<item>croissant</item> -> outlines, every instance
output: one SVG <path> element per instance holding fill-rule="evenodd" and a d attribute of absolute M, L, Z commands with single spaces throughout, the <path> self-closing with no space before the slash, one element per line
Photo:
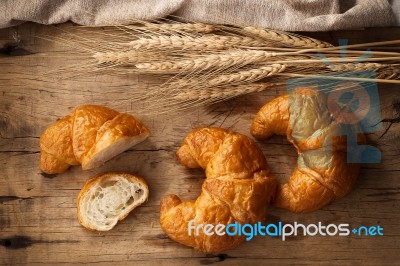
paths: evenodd
<path fill-rule="evenodd" d="M 42 172 L 50 174 L 61 173 L 65 172 L 71 165 L 77 165 L 81 164 L 83 169 L 91 169 L 100 166 L 105 162 L 147 138 L 149 134 L 149 130 L 136 118 L 127 114 L 123 114 L 111 109 L 102 106 L 92 105 L 84 105 L 76 109 L 69 115 L 57 121 L 46 129 L 42 134 L 40 138 L 40 168 Z"/>
<path fill-rule="evenodd" d="M 345 125 L 335 118 L 334 110 L 339 110 L 338 106 L 332 110 L 332 106 L 325 94 L 311 88 L 298 88 L 293 94 L 281 96 L 264 105 L 256 115 L 251 126 L 251 133 L 255 138 L 265 139 L 274 134 L 287 136 L 288 141 L 294 145 L 299 155 L 297 165 L 287 183 L 278 185 L 274 201 L 275 206 L 297 213 L 310 212 L 321 208 L 336 199 L 343 197 L 352 190 L 358 176 L 360 165 L 356 163 L 347 163 L 347 152 L 357 152 L 354 150 L 348 151 L 347 136 L 353 135 L 358 137 L 358 141 L 364 143 L 365 139 L 364 135 L 357 133 L 359 130 L 356 124 Z"/>
<path fill-rule="evenodd" d="M 202 186 L 202 191 L 199 197 L 194 201 L 181 201 L 177 195 L 169 195 L 162 198 L 160 206 L 160 223 L 163 230 L 170 238 L 184 245 L 192 247 L 203 252 L 218 252 L 236 247 L 246 240 L 243 235 L 227 236 L 229 235 L 206 235 L 203 230 L 191 231 L 187 230 L 190 222 L 192 226 L 199 226 L 209 224 L 215 226 L 219 224 L 226 225 L 237 222 L 241 224 L 249 223 L 254 224 L 264 220 L 269 201 L 276 188 L 276 179 L 270 175 L 265 157 L 262 152 L 254 142 L 243 135 L 218 128 L 202 128 L 193 131 L 187 135 L 177 153 L 178 160 L 188 168 L 201 168 L 205 169 L 207 177 Z"/>

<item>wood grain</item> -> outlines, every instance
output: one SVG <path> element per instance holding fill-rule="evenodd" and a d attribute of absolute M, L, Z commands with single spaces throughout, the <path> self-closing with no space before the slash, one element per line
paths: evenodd
<path fill-rule="evenodd" d="M 269 222 L 300 223 L 348 223 L 352 226 L 367 225 L 381 225 L 384 229 L 384 236 L 378 237 L 357 236 L 341 237 L 291 237 L 286 241 L 271 237 L 258 237 L 236 249 L 219 254 L 203 254 L 173 242 L 161 231 L 159 223 L 159 200 L 164 194 L 173 193 L 187 200 L 197 198 L 204 175 L 200 170 L 188 171 L 178 164 L 174 154 L 187 132 L 198 126 L 218 126 L 227 128 L 249 135 L 249 125 L 254 114 L 264 103 L 283 92 L 278 90 L 271 90 L 188 112 L 151 116 L 141 115 L 142 120 L 152 131 L 151 138 L 110 161 L 102 167 L 89 171 L 83 171 L 77 166 L 66 173 L 56 176 L 42 175 L 38 169 L 39 150 L 38 143 L 40 134 L 50 123 L 67 114 L 78 105 L 90 103 L 105 105 L 123 112 L 137 113 L 142 103 L 129 100 L 133 90 L 149 90 L 152 78 L 99 75 L 65 79 L 51 78 L 43 74 L 50 70 L 77 63 L 81 60 L 72 56 L 56 57 L 33 57 L 22 54 L 41 53 L 48 55 L 72 52 L 74 48 L 41 40 L 34 36 L 62 32 L 56 27 L 47 27 L 29 23 L 14 28 L 0 30 L 0 94 L 0 264 L 109 263 L 125 264 L 139 263 L 143 265 L 199 264 L 203 265 L 294 264 L 340 265 L 345 264 L 376 265 L 400 264 L 400 214 L 398 206 L 400 195 L 400 144 L 399 124 L 394 123 L 386 134 L 380 137 L 389 123 L 385 124 L 381 131 L 369 135 L 370 142 L 382 151 L 382 160 L 380 164 L 363 165 L 355 190 L 347 196 L 312 214 L 296 215 L 271 207 L 267 218 Z M 138 208 L 112 230 L 108 232 L 92 232 L 86 230 L 78 224 L 76 217 L 76 197 L 87 179 L 97 173 L 111 170 L 130 171 L 144 176 L 150 187 L 150 197 L 148 202 Z M 274 137 L 267 141 L 259 143 L 268 159 L 272 171 L 281 179 L 288 178 L 298 158 L 293 147 L 282 137 Z M 315 36 L 330 42 L 343 37 L 348 37 L 352 43 L 390 39 L 399 36 L 400 30 L 387 28 L 377 30 L 319 33 Z M 400 90 L 393 85 L 379 87 L 382 115 L 388 121 L 396 122 L 399 115 Z M 77 31 L 75 26 L 67 24 L 60 27 L 73 32 Z M 13 46 L 16 34 L 20 39 L 19 46 Z"/>

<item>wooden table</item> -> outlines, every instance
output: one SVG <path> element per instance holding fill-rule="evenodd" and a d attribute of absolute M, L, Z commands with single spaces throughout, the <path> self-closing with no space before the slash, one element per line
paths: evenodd
<path fill-rule="evenodd" d="M 305 236 L 290 237 L 287 242 L 275 237 L 258 237 L 236 249 L 217 254 L 204 254 L 176 243 L 168 238 L 159 227 L 159 200 L 165 194 L 174 193 L 186 200 L 197 198 L 203 179 L 203 172 L 185 170 L 177 161 L 174 154 L 187 132 L 198 126 L 215 126 L 227 128 L 249 135 L 249 125 L 254 114 L 264 103 L 283 92 L 278 90 L 271 90 L 188 112 L 158 116 L 139 115 L 152 132 L 151 138 L 110 161 L 98 169 L 87 171 L 74 167 L 66 173 L 55 176 L 42 175 L 38 168 L 39 151 L 38 142 L 41 132 L 55 120 L 71 112 L 76 106 L 89 103 L 105 105 L 123 112 L 139 113 L 140 104 L 133 101 L 122 101 L 130 98 L 130 91 L 148 89 L 151 78 L 138 77 L 134 79 L 122 76 L 96 75 L 66 79 L 54 79 L 42 74 L 80 61 L 69 54 L 77 48 L 33 38 L 38 35 L 55 34 L 62 32 L 59 28 L 44 26 L 29 23 L 13 28 L 0 30 L 0 48 L 3 55 L 0 59 L 0 264 L 110 263 L 150 265 L 203 264 L 231 265 L 236 264 L 325 264 L 400 265 L 400 214 L 399 210 L 400 188 L 400 125 L 395 123 L 382 138 L 383 131 L 368 135 L 370 142 L 382 151 L 382 163 L 364 165 L 355 188 L 349 195 L 313 213 L 298 215 L 271 207 L 267 218 L 269 222 L 300 223 L 348 223 L 352 226 L 367 225 L 379 225 L 384 228 L 384 236 L 315 237 Z M 151 189 L 149 201 L 134 211 L 122 222 L 109 232 L 90 232 L 80 226 L 76 218 L 76 197 L 87 179 L 97 173 L 111 170 L 132 171 L 145 177 Z M 268 159 L 272 171 L 280 178 L 287 178 L 294 167 L 297 156 L 293 147 L 283 137 L 274 137 L 267 141 L 259 143 Z M 387 28 L 308 34 L 334 43 L 340 38 L 348 38 L 351 43 L 396 39 L 400 34 L 399 28 Z M 398 86 L 380 86 L 379 91 L 383 118 L 397 118 L 400 113 L 400 91 Z M 13 36 L 19 36 L 24 52 L 5 45 L 13 42 Z M 42 57 L 12 56 L 29 52 L 41 52 L 47 55 Z M 73 33 L 77 28 L 68 24 L 60 27 Z"/>

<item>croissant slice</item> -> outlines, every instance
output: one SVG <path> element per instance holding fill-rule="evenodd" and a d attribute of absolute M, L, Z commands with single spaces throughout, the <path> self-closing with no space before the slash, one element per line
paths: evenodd
<path fill-rule="evenodd" d="M 134 209 L 146 201 L 149 194 L 148 186 L 143 178 L 128 173 L 116 172 L 111 172 L 98 175 L 87 181 L 78 196 L 77 203 L 77 208 L 78 220 L 82 226 L 90 230 L 107 231 L 113 228 L 118 222 L 122 220 Z"/>
<path fill-rule="evenodd" d="M 256 115 L 251 126 L 251 133 L 255 138 L 265 139 L 275 134 L 286 135 L 288 140 L 295 146 L 299 155 L 298 163 L 287 183 L 278 185 L 277 193 L 274 199 L 274 205 L 298 213 L 315 211 L 350 192 L 354 185 L 361 165 L 347 163 L 347 152 L 354 152 L 349 150 L 347 142 L 348 134 L 356 134 L 360 143 L 365 142 L 365 136 L 359 133 L 358 125 L 344 125 L 334 119 L 328 107 L 328 99 L 323 93 L 311 88 L 299 88 L 293 94 L 281 96 L 264 105 Z"/>
<path fill-rule="evenodd" d="M 236 133 L 217 128 L 204 128 L 195 130 L 188 134 L 177 152 L 178 159 L 184 165 L 190 168 L 205 167 L 207 179 L 203 182 L 201 195 L 194 201 L 182 202 L 177 195 L 169 195 L 161 199 L 160 218 L 161 227 L 169 237 L 178 242 L 204 252 L 218 252 L 236 247 L 246 240 L 243 235 L 230 236 L 226 234 L 220 235 L 208 235 L 202 230 L 189 231 L 189 225 L 196 227 L 208 224 L 215 226 L 221 224 L 225 226 L 236 222 L 243 224 L 262 222 L 265 218 L 268 204 L 276 188 L 276 179 L 269 174 L 266 160 L 258 146 L 246 136 Z"/>
<path fill-rule="evenodd" d="M 86 105 L 77 108 L 73 113 L 57 121 L 45 130 L 40 137 L 40 147 L 41 151 L 40 168 L 43 172 L 50 174 L 61 173 L 65 172 L 71 165 L 77 165 L 81 164 L 83 169 L 91 169 L 100 166 L 105 162 L 147 138 L 149 134 L 149 130 L 136 118 L 127 114 L 121 114 L 116 111 L 102 106 L 90 105 Z"/>

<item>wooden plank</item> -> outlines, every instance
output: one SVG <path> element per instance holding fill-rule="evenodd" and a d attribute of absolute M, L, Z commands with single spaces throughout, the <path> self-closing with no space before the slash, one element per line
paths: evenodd
<path fill-rule="evenodd" d="M 353 236 L 347 237 L 291 237 L 286 241 L 271 237 L 258 237 L 236 249 L 218 254 L 204 254 L 178 244 L 169 239 L 162 231 L 159 224 L 159 200 L 165 194 L 174 193 L 186 200 L 196 198 L 199 193 L 204 174 L 199 170 L 188 171 L 178 164 L 174 154 L 186 134 L 193 128 L 201 126 L 221 126 L 249 135 L 249 126 L 254 113 L 265 103 L 283 92 L 276 89 L 188 112 L 158 116 L 141 115 L 143 122 L 150 127 L 152 134 L 148 140 L 115 158 L 100 168 L 88 171 L 75 167 L 64 174 L 52 177 L 42 175 L 38 169 L 39 150 L 38 142 L 40 134 L 49 124 L 68 113 L 76 106 L 87 103 L 102 104 L 125 112 L 140 113 L 140 104 L 129 100 L 133 90 L 146 90 L 153 81 L 149 78 L 102 75 L 96 75 L 71 79 L 57 80 L 43 74 L 52 69 L 79 62 L 80 58 L 60 57 L 45 57 L 41 58 L 0 56 L 0 252 L 0 264 L 27 263 L 31 264 L 78 263 L 140 263 L 144 265 L 197 264 L 240 265 L 252 263 L 285 264 L 372 264 L 398 264 L 400 260 L 399 248 L 400 244 L 398 201 L 400 197 L 400 165 L 399 124 L 394 124 L 386 135 L 380 137 L 383 131 L 368 135 L 370 141 L 382 151 L 383 163 L 363 166 L 355 189 L 347 196 L 318 211 L 309 214 L 297 215 L 271 207 L 267 218 L 270 222 L 303 223 L 348 223 L 352 226 L 367 225 L 381 225 L 384 229 L 384 237 Z M 91 176 L 97 173 L 112 170 L 133 171 L 145 177 L 151 189 L 149 201 L 137 209 L 110 232 L 90 232 L 81 227 L 76 220 L 76 198 L 84 182 Z M 0 47 L 12 41 L 16 31 L 20 35 L 23 48 L 30 52 L 45 52 L 51 54 L 66 54 L 74 48 L 50 43 L 33 36 L 60 32 L 57 28 L 41 26 L 34 24 L 25 24 L 15 28 L 0 30 Z M 297 155 L 294 149 L 284 138 L 274 137 L 267 141 L 259 143 L 268 159 L 272 172 L 282 179 L 288 178 L 295 164 Z M 379 30 L 318 33 L 317 37 L 327 40 L 349 37 L 352 42 L 382 39 L 385 32 L 390 40 L 400 29 L 388 29 Z M 400 91 L 392 85 L 379 87 L 380 100 L 383 118 L 394 118 L 400 114 L 395 104 L 400 101 Z M 75 33 L 76 28 L 67 24 L 61 27 Z"/>

